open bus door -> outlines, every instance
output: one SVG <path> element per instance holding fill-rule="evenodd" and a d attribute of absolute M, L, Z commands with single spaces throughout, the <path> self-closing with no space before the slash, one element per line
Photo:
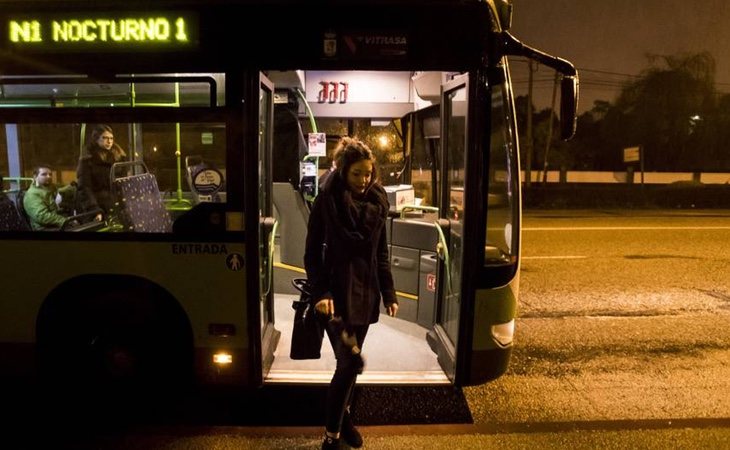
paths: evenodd
<path fill-rule="evenodd" d="M 466 73 L 441 85 L 441 156 L 440 165 L 443 169 L 440 184 L 440 211 L 438 225 L 440 237 L 438 247 L 439 270 L 436 314 L 434 326 L 428 334 L 428 341 L 447 377 L 455 384 L 460 384 L 459 375 L 463 369 L 459 367 L 465 359 L 458 356 L 469 351 L 470 344 L 468 338 L 472 305 L 468 303 L 474 300 L 473 274 L 469 273 L 471 264 L 467 265 L 464 261 L 477 261 L 474 250 L 484 246 L 479 241 L 479 233 L 468 232 L 479 220 L 478 208 L 466 207 L 466 202 L 472 200 L 469 196 L 478 195 L 484 152 L 466 150 L 482 144 L 478 130 L 484 127 L 477 112 L 480 107 L 483 112 L 485 105 L 472 105 L 485 96 L 482 91 L 486 88 L 473 79 L 474 73 Z"/>
<path fill-rule="evenodd" d="M 258 217 L 259 227 L 258 231 L 259 315 L 261 347 L 261 356 L 262 380 L 266 378 L 274 359 L 274 353 L 281 333 L 274 328 L 274 301 L 273 278 L 274 238 L 276 233 L 277 223 L 273 213 L 272 198 L 272 152 L 273 134 L 274 84 L 264 74 L 259 74 L 258 111 Z"/>

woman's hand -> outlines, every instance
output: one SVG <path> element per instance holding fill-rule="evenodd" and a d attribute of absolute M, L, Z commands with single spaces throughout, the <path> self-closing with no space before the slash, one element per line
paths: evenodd
<path fill-rule="evenodd" d="M 323 315 L 328 316 L 334 316 L 335 313 L 334 308 L 334 303 L 332 298 L 323 298 L 315 304 L 315 308 L 317 312 Z"/>
<path fill-rule="evenodd" d="M 389 316 L 394 317 L 397 315 L 398 308 L 398 304 L 396 303 L 394 303 L 387 307 L 387 312 Z"/>

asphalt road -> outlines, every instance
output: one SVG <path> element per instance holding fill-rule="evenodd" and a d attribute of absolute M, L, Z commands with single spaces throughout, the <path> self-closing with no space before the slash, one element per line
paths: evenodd
<path fill-rule="evenodd" d="M 524 215 L 520 307 L 515 349 L 508 373 L 492 383 L 459 391 L 472 419 L 448 423 L 373 424 L 361 427 L 368 449 L 600 448 L 695 449 L 730 449 L 730 211 L 529 211 Z M 199 409 L 195 415 L 174 415 L 161 408 L 152 413 L 142 405 L 137 414 L 149 418 L 141 423 L 125 419 L 135 405 L 126 405 L 124 413 L 107 415 L 92 421 L 93 411 L 80 423 L 72 419 L 26 436 L 28 445 L 40 436 L 51 440 L 56 448 L 279 449 L 319 449 L 321 428 L 313 426 L 254 426 L 235 415 L 223 418 L 209 403 L 187 407 Z"/>

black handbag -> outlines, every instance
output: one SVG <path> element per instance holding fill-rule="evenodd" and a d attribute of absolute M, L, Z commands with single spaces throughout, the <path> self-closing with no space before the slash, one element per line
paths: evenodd
<path fill-rule="evenodd" d="M 321 349 L 324 332 L 324 326 L 320 317 L 316 311 L 312 300 L 310 288 L 306 279 L 298 278 L 292 280 L 292 284 L 300 292 L 300 296 L 298 300 L 293 301 L 292 307 L 295 311 L 293 323 L 292 335 L 290 351 L 290 358 L 294 360 L 309 359 L 319 359 L 321 356 Z"/>

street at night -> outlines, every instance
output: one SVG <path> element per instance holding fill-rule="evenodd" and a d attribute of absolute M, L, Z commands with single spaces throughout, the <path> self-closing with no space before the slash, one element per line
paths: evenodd
<path fill-rule="evenodd" d="M 410 448 L 729 448 L 730 440 L 730 314 L 730 210 L 553 211 L 543 210 L 525 212 L 520 305 L 515 348 L 508 372 L 496 381 L 449 394 L 433 395 L 433 402 L 450 402 L 449 407 L 458 413 L 460 399 L 468 414 L 448 415 L 422 397 L 429 394 L 425 388 L 394 390 L 398 396 L 378 400 L 378 388 L 363 387 L 361 410 L 355 417 L 367 418 L 361 429 L 368 449 Z M 316 387 L 288 390 L 294 404 L 278 399 L 252 398 L 232 392 L 227 396 L 178 398 L 161 405 L 150 399 L 73 414 L 64 405 L 39 403 L 16 407 L 15 421 L 20 421 L 28 443 L 39 437 L 66 448 L 198 448 L 315 449 L 321 444 Z M 267 405 L 266 411 L 252 411 L 253 405 Z"/>
<path fill-rule="evenodd" d="M 222 1 L 0 0 L 0 398 L 0 448 L 81 450 L 498 449 L 730 449 L 730 2 L 670 0 L 554 0 Z"/>

